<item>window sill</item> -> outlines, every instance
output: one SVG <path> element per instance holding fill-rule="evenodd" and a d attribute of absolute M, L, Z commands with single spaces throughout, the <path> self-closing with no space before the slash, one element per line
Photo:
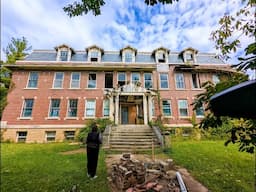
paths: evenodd
<path fill-rule="evenodd" d="M 60 120 L 60 117 L 46 117 L 45 120 Z"/>
<path fill-rule="evenodd" d="M 82 88 L 78 87 L 80 88 L 68 88 L 71 90 L 80 90 Z"/>
<path fill-rule="evenodd" d="M 65 88 L 50 88 L 53 90 L 63 90 Z"/>
<path fill-rule="evenodd" d="M 193 91 L 199 91 L 200 89 L 200 91 L 204 89 L 201 88 L 192 88 Z"/>
<path fill-rule="evenodd" d="M 203 117 L 205 116 L 196 116 L 196 118 L 201 119 L 205 118 Z"/>
<path fill-rule="evenodd" d="M 173 119 L 175 117 L 171 116 L 163 116 L 163 118 Z"/>
<path fill-rule="evenodd" d="M 179 116 L 179 119 L 191 119 L 191 117 L 189 116 Z"/>
<path fill-rule="evenodd" d="M 95 119 L 95 116 L 91 117 L 82 117 L 82 120 L 91 119 Z"/>
<path fill-rule="evenodd" d="M 65 117 L 64 120 L 79 120 L 79 117 Z"/>
<path fill-rule="evenodd" d="M 35 87 L 37 88 L 31 88 L 27 87 L 23 89 L 28 90 L 37 90 L 39 88 Z"/>
<path fill-rule="evenodd" d="M 20 120 L 32 120 L 34 118 L 30 117 L 20 117 L 16 119 Z"/>
<path fill-rule="evenodd" d="M 171 89 L 167 88 L 161 88 L 158 90 L 163 91 L 169 91 Z"/>
<path fill-rule="evenodd" d="M 99 88 L 85 88 L 85 90 L 97 90 Z"/>
<path fill-rule="evenodd" d="M 184 88 L 177 88 L 174 90 L 179 91 L 185 91 L 189 89 Z"/>

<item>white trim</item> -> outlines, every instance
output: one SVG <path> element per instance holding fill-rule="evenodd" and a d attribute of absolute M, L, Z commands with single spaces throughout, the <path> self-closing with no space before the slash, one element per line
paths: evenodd
<path fill-rule="evenodd" d="M 127 82 L 127 76 L 126 72 L 117 72 L 117 85 L 119 81 L 119 74 L 124 74 L 125 76 L 125 83 L 124 84 L 128 83 Z"/>
<path fill-rule="evenodd" d="M 52 89 L 63 89 L 63 85 L 65 73 L 60 71 L 54 73 L 54 77 L 52 85 Z M 62 78 L 61 87 L 54 87 L 56 78 L 56 74 L 58 73 L 62 73 L 63 74 Z"/>
<path fill-rule="evenodd" d="M 137 82 L 141 82 L 141 76 L 140 72 L 131 72 L 130 76 L 131 82 L 130 80 L 131 84 L 133 80 L 132 77 L 133 74 L 138 74 L 139 78 L 140 79 L 133 84 L 135 84 Z"/>
<path fill-rule="evenodd" d="M 89 72 L 87 78 L 87 85 L 86 89 L 97 89 L 97 72 Z M 89 88 L 89 80 L 90 82 L 89 78 L 90 74 L 95 74 L 96 79 L 95 82 L 96 80 L 95 87 L 91 88 Z"/>
<path fill-rule="evenodd" d="M 71 72 L 70 79 L 70 84 L 69 88 L 72 89 L 80 89 L 81 76 L 81 72 Z M 78 87 L 71 87 L 72 85 L 73 79 L 72 78 L 74 73 L 78 73 L 79 74 Z M 77 82 L 76 80 L 75 82 Z"/>
<path fill-rule="evenodd" d="M 87 98 L 85 101 L 85 106 L 84 115 L 84 119 L 91 118 L 95 118 L 96 114 L 96 107 L 97 105 L 96 98 Z M 86 107 L 88 99 L 89 100 L 94 101 L 95 105 L 94 103 L 94 116 L 86 116 L 87 107 L 86 109 Z"/>
<path fill-rule="evenodd" d="M 72 124 L 66 125 L 68 124 L 62 125 L 63 124 L 59 125 L 54 124 L 44 125 L 45 124 L 40 125 L 36 124 L 38 125 L 8 125 L 4 128 L 13 129 L 22 129 L 26 128 L 31 129 L 55 129 L 72 128 L 83 128 L 84 126 L 84 124 Z"/>
<path fill-rule="evenodd" d="M 175 86 L 176 90 L 186 90 L 185 80 L 184 75 L 183 73 L 176 73 L 174 74 Z M 178 88 L 177 85 L 177 77 L 178 75 L 182 75 L 183 85 L 185 87 L 181 88 Z"/>
<path fill-rule="evenodd" d="M 162 90 L 168 90 L 170 88 L 169 83 L 169 74 L 166 72 L 162 72 L 160 73 L 159 74 L 159 89 Z M 162 88 L 161 85 L 161 74 L 166 74 L 167 76 L 167 83 L 168 87 L 166 88 Z"/>
<path fill-rule="evenodd" d="M 187 99 L 178 99 L 177 104 L 178 102 L 178 112 L 180 120 L 182 118 L 186 118 L 184 119 L 190 118 L 189 114 L 188 101 Z M 186 105 L 187 115 L 186 116 L 182 116 L 180 113 L 180 109 L 186 109 L 184 108 L 180 108 L 179 101 L 186 101 Z"/>

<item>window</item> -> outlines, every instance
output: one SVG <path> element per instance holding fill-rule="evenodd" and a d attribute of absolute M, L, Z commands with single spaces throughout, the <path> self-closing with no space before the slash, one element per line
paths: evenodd
<path fill-rule="evenodd" d="M 201 106 L 197 108 L 196 111 L 196 116 L 200 116 L 198 117 L 203 116 L 204 116 L 204 111 L 203 106 Z"/>
<path fill-rule="evenodd" d="M 55 75 L 54 79 L 53 88 L 62 88 L 63 84 L 64 73 L 62 72 L 56 72 Z"/>
<path fill-rule="evenodd" d="M 95 117 L 95 110 L 96 104 L 95 100 L 87 100 L 86 103 L 86 117 Z"/>
<path fill-rule="evenodd" d="M 153 85 L 152 80 L 152 74 L 150 73 L 145 73 L 144 76 L 144 87 L 147 89 L 149 89 L 153 87 L 153 86 L 152 83 Z"/>
<path fill-rule="evenodd" d="M 110 103 L 108 99 L 105 99 L 103 105 L 103 115 L 104 117 L 108 117 L 110 114 Z"/>
<path fill-rule="evenodd" d="M 32 115 L 32 111 L 34 100 L 35 99 L 25 99 L 23 105 L 22 113 L 21 116 L 24 117 L 31 117 Z"/>
<path fill-rule="evenodd" d="M 172 115 L 171 108 L 171 101 L 169 100 L 164 100 L 162 101 L 162 105 L 163 115 L 166 116 L 171 116 Z"/>
<path fill-rule="evenodd" d="M 38 72 L 30 72 L 29 74 L 29 78 L 27 88 L 37 88 L 38 80 Z"/>
<path fill-rule="evenodd" d="M 80 72 L 72 72 L 71 77 L 70 88 L 80 88 Z"/>
<path fill-rule="evenodd" d="M 91 54 L 91 61 L 96 62 L 98 61 L 99 52 L 97 51 L 92 51 L 90 52 Z"/>
<path fill-rule="evenodd" d="M 200 84 L 198 76 L 198 74 L 194 73 L 192 75 L 192 88 L 197 89 L 195 88 L 200 88 Z"/>
<path fill-rule="evenodd" d="M 111 73 L 105 73 L 105 88 L 113 88 L 113 74 Z"/>
<path fill-rule="evenodd" d="M 75 131 L 66 131 L 64 132 L 65 138 L 65 140 L 74 140 L 75 138 Z"/>
<path fill-rule="evenodd" d="M 60 99 L 51 99 L 51 101 L 49 113 L 49 117 L 59 117 L 60 105 Z"/>
<path fill-rule="evenodd" d="M 56 133 L 56 131 L 48 131 L 44 132 L 46 133 L 46 141 L 55 141 Z"/>
<path fill-rule="evenodd" d="M 125 56 L 124 61 L 127 62 L 132 62 L 133 60 L 133 53 L 130 51 L 126 51 L 124 54 L 124 58 Z"/>
<path fill-rule="evenodd" d="M 185 117 L 189 116 L 188 115 L 188 109 L 187 100 L 178 100 L 179 115 Z"/>
<path fill-rule="evenodd" d="M 67 116 L 70 117 L 76 117 L 77 115 L 77 109 L 78 99 L 69 99 L 68 106 L 68 112 Z"/>
<path fill-rule="evenodd" d="M 194 61 L 193 54 L 191 53 L 186 53 L 186 61 L 191 62 L 193 62 Z"/>
<path fill-rule="evenodd" d="M 68 59 L 68 51 L 60 51 L 60 61 L 67 61 Z"/>
<path fill-rule="evenodd" d="M 88 79 L 88 88 L 96 88 L 96 74 L 94 73 L 90 73 Z"/>
<path fill-rule="evenodd" d="M 157 59 L 159 63 L 165 63 L 166 61 L 165 57 L 165 53 L 161 51 L 162 52 L 158 52 L 157 57 Z"/>
<path fill-rule="evenodd" d="M 131 75 L 132 83 L 134 84 L 138 84 L 136 83 L 140 82 L 140 74 L 138 73 L 132 73 Z"/>
<path fill-rule="evenodd" d="M 213 74 L 212 79 L 214 84 L 216 84 L 220 82 L 220 80 L 218 76 L 219 75 Z"/>
<path fill-rule="evenodd" d="M 155 116 L 155 100 L 152 100 L 152 109 L 151 107 L 152 112 L 152 116 Z"/>
<path fill-rule="evenodd" d="M 24 132 L 17 132 L 17 142 L 26 142 L 27 132 L 26 131 Z"/>
<path fill-rule="evenodd" d="M 184 77 L 182 73 L 177 73 L 176 75 L 175 73 L 176 81 L 176 88 L 179 89 L 184 89 L 185 88 Z"/>
<path fill-rule="evenodd" d="M 118 85 L 121 86 L 125 85 L 126 79 L 126 74 L 124 73 L 118 73 Z"/>
<path fill-rule="evenodd" d="M 165 88 L 169 88 L 168 81 L 168 74 L 163 73 L 161 74 L 160 75 L 160 88 L 167 89 Z"/>

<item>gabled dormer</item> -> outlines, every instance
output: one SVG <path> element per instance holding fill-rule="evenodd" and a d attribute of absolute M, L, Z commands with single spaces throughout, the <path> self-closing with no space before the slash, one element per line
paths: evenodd
<path fill-rule="evenodd" d="M 184 49 L 181 53 L 181 55 L 183 59 L 184 63 L 191 64 L 196 63 L 197 59 L 196 61 L 196 56 L 198 52 L 199 51 L 191 47 L 188 48 Z"/>
<path fill-rule="evenodd" d="M 104 54 L 104 50 L 101 48 L 95 45 L 93 45 L 87 48 L 86 49 L 88 57 L 88 61 L 91 62 L 100 62 L 103 54 Z"/>
<path fill-rule="evenodd" d="M 137 49 L 134 48 L 130 46 L 128 46 L 124 47 L 124 48 L 120 50 L 120 53 L 122 58 L 122 62 L 126 63 L 130 63 L 135 62 L 135 57 L 137 53 Z"/>
<path fill-rule="evenodd" d="M 160 47 L 158 48 L 152 51 L 154 52 L 152 53 L 155 58 L 156 63 L 168 63 L 168 58 L 170 50 L 164 47 Z"/>
<path fill-rule="evenodd" d="M 55 48 L 56 52 L 57 50 L 57 55 L 56 60 L 59 61 L 70 61 L 71 59 L 72 53 L 73 55 L 75 53 L 74 49 L 65 44 L 61 44 L 63 45 L 57 46 Z"/>

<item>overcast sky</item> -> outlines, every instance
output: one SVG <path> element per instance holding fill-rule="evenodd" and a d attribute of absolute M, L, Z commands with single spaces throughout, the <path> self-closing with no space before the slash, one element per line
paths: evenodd
<path fill-rule="evenodd" d="M 147 6 L 143 0 L 107 0 L 101 15 L 96 17 L 90 14 L 73 18 L 69 18 L 64 12 L 62 8 L 75 0 L 1 0 L 1 59 L 6 60 L 2 49 L 6 47 L 12 37 L 19 38 L 26 37 L 33 49 L 52 49 L 56 46 L 64 43 L 76 50 L 85 50 L 86 47 L 95 44 L 106 50 L 119 50 L 125 46 L 130 45 L 140 51 L 151 51 L 161 46 L 167 47 L 172 51 L 180 51 L 188 47 L 192 47 L 202 52 L 217 53 L 214 48 L 214 44 L 210 39 L 210 33 L 217 28 L 219 19 L 226 13 L 233 13 L 242 7 L 240 0 L 179 0 L 179 2 L 171 5 L 159 5 L 152 7 Z"/>

